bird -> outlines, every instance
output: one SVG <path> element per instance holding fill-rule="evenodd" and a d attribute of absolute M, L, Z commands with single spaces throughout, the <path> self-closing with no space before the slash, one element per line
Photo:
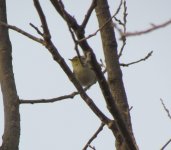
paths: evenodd
<path fill-rule="evenodd" d="M 77 57 L 79 56 L 76 56 L 71 59 L 69 59 L 71 62 L 73 70 L 73 72 L 76 78 L 82 86 L 88 86 L 96 82 L 96 75 L 94 71 L 93 71 L 89 62 L 87 62 L 85 57 L 83 56 Z"/>

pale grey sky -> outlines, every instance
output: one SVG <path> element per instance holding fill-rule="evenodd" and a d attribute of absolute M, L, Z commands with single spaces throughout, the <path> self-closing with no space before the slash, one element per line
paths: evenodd
<path fill-rule="evenodd" d="M 160 99 L 161 97 L 171 112 L 171 71 L 170 67 L 171 61 L 171 25 L 148 34 L 137 37 L 129 37 L 122 57 L 121 62 L 130 62 L 144 57 L 149 51 L 153 50 L 153 56 L 146 61 L 126 68 L 122 68 L 124 83 L 126 89 L 129 105 L 133 107 L 131 114 L 133 128 L 137 143 L 141 150 L 159 150 L 171 137 L 171 121 L 168 117 L 161 104 Z M 21 127 L 20 150 L 34 150 L 38 149 L 45 150 L 49 149 L 72 150 L 81 150 L 85 144 L 99 126 L 101 121 L 97 118 L 80 98 L 78 95 L 74 99 L 48 104 L 20 105 L 21 123 Z M 19 97 L 25 99 L 53 98 L 73 92 L 75 89 L 68 79 L 46 49 L 39 44 L 34 42 L 27 38 L 13 31 L 9 31 L 13 49 L 13 62 L 16 84 Z M 150 25 L 150 23 L 159 24 L 171 19 L 171 0 L 127 0 L 128 14 L 128 22 L 127 31 L 133 31 L 147 29 Z M 67 63 L 72 67 L 67 58 L 72 58 L 75 54 L 74 45 L 67 27 L 64 21 L 62 20 L 48 1 L 40 0 L 46 15 L 52 36 L 52 39 Z M 29 25 L 30 22 L 40 27 L 39 19 L 33 5 L 33 1 L 25 1 L 19 0 L 14 3 L 7 0 L 7 6 L 8 20 L 9 24 L 15 25 L 37 36 L 35 31 Z M 81 22 L 88 7 L 91 1 L 89 0 L 79 2 L 76 0 L 66 0 L 65 5 L 66 9 Z M 97 150 L 114 150 L 113 134 L 105 127 L 93 143 Z M 106 106 L 100 92 L 98 85 L 96 84 L 88 92 L 100 109 L 110 116 L 106 110 Z M 102 48 L 99 35 L 90 39 L 89 42 L 97 56 L 98 60 L 103 57 Z M 94 12 L 86 30 L 86 35 L 95 32 L 98 27 Z M 2 97 L 0 97 L 0 135 L 2 135 L 3 129 L 3 114 Z M 120 1 L 109 0 L 110 8 L 112 14 L 114 13 Z M 166 149 L 171 150 L 171 144 Z M 0 137 L 0 143 L 2 142 Z"/>

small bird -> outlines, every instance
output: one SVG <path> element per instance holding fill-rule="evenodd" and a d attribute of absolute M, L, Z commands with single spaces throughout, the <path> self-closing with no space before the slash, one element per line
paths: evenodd
<path fill-rule="evenodd" d="M 71 61 L 73 69 L 73 74 L 74 72 L 75 76 L 82 86 L 88 86 L 96 82 L 96 77 L 95 73 L 91 68 L 91 66 L 89 62 L 87 62 L 85 57 L 83 56 L 80 57 L 80 58 L 77 56 L 73 57 L 72 59 L 68 59 Z M 81 62 L 80 60 L 81 58 Z"/>

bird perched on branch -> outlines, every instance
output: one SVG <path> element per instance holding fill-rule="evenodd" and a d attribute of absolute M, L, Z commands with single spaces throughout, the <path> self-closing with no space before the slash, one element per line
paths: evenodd
<path fill-rule="evenodd" d="M 87 62 L 85 57 L 83 56 L 80 57 L 76 56 L 71 59 L 68 59 L 71 61 L 73 69 L 73 74 L 74 72 L 75 76 L 82 86 L 88 86 L 96 82 L 96 77 L 95 73 L 91 68 L 91 66 L 89 62 Z"/>

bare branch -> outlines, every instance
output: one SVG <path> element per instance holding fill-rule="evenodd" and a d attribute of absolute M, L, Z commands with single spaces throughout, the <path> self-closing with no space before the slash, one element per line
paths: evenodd
<path fill-rule="evenodd" d="M 37 32 L 37 33 L 43 37 L 43 33 L 37 28 L 39 27 L 37 27 L 31 23 L 30 22 L 30 26 L 34 28 Z"/>
<path fill-rule="evenodd" d="M 97 2 L 97 0 L 92 0 L 92 3 L 90 7 L 87 12 L 87 14 L 86 14 L 84 19 L 81 25 L 81 26 L 84 30 L 88 22 L 93 10 L 96 6 Z"/>
<path fill-rule="evenodd" d="M 147 29 L 141 31 L 129 32 L 125 33 L 126 38 L 127 37 L 132 36 L 137 36 L 149 33 L 150 32 L 154 31 L 158 29 L 163 28 L 171 24 L 171 19 L 167 21 L 158 25 L 152 24 L 151 23 L 151 27 Z"/>
<path fill-rule="evenodd" d="M 75 36 L 73 31 L 72 31 L 71 27 L 68 26 L 70 32 L 73 40 L 75 44 L 74 50 L 75 49 L 78 57 L 80 58 L 81 57 L 80 54 L 78 47 L 78 43 Z"/>
<path fill-rule="evenodd" d="M 93 150 L 95 150 L 97 149 L 93 146 L 89 145 L 87 146 Z"/>
<path fill-rule="evenodd" d="M 107 24 L 112 20 L 112 16 L 110 19 L 106 21 L 107 22 L 103 24 L 105 25 L 103 25 L 93 33 L 88 35 L 88 36 L 83 38 L 77 41 L 80 42 L 81 42 L 90 38 L 96 35 L 99 31 L 103 29 L 106 25 Z"/>
<path fill-rule="evenodd" d="M 4 26 L 17 32 L 35 41 L 44 45 L 44 41 L 41 39 L 34 36 L 29 33 L 28 33 L 21 29 L 15 26 L 10 25 L 3 22 L 0 22 L 0 25 Z"/>
<path fill-rule="evenodd" d="M 118 14 L 121 9 L 122 3 L 123 5 L 123 0 L 120 0 L 120 3 L 114 15 L 115 16 Z"/>
<path fill-rule="evenodd" d="M 127 10 L 126 1 L 124 0 L 124 6 L 123 19 L 123 23 L 121 24 L 123 27 L 123 32 L 120 31 L 120 33 L 122 37 L 121 38 L 122 42 L 122 46 L 118 56 L 121 57 L 122 54 L 125 46 L 126 44 L 126 36 L 125 35 L 126 31 L 127 17 Z"/>
<path fill-rule="evenodd" d="M 42 99 L 32 100 L 20 99 L 19 102 L 21 104 L 31 104 L 46 103 L 51 103 L 67 99 L 71 99 L 75 97 L 75 96 L 79 94 L 79 92 L 73 92 L 73 93 L 66 95 L 55 98 L 47 99 Z M 92 84 L 84 88 L 84 91 L 86 91 L 95 83 L 92 83 Z"/>
<path fill-rule="evenodd" d="M 150 56 L 152 56 L 153 51 L 152 51 L 148 53 L 145 57 L 141 59 L 127 64 L 121 63 L 120 62 L 120 66 L 127 67 L 134 64 L 139 63 L 139 62 L 147 60 Z"/>
<path fill-rule="evenodd" d="M 67 23 L 68 24 L 69 22 L 69 26 L 74 30 L 76 30 L 80 27 L 79 26 L 75 18 L 70 15 L 64 8 L 64 6 L 63 4 L 60 0 L 56 1 L 58 0 L 50 0 L 53 5 L 54 6 L 56 10 Z"/>
<path fill-rule="evenodd" d="M 171 141 L 171 139 L 169 139 L 166 143 L 167 144 L 163 144 L 165 145 L 159 150 L 164 150 L 168 145 Z"/>
<path fill-rule="evenodd" d="M 43 33 L 44 39 L 46 42 L 50 40 L 51 38 L 51 37 L 48 27 L 45 16 L 39 2 L 39 0 L 33 0 L 34 2 L 35 7 L 38 13 L 39 17 L 41 21 L 44 34 Z"/>
<path fill-rule="evenodd" d="M 2 95 L 1 100 L 2 103 L 3 101 L 3 106 L 1 106 L 1 110 L 3 107 L 3 116 L 4 118 L 2 122 L 1 120 L 0 126 L 4 128 L 1 131 L 1 135 L 2 135 L 1 139 L 0 150 L 18 150 L 19 148 L 21 126 L 20 121 L 20 113 L 19 102 L 15 80 L 14 75 L 12 59 L 13 56 L 12 53 L 13 52 L 12 47 L 9 36 L 8 28 L 6 27 L 7 23 L 7 15 L 6 4 L 6 0 L 0 0 L 0 86 Z"/>
<path fill-rule="evenodd" d="M 102 26 L 93 33 L 88 35 L 88 36 L 78 40 L 78 42 L 81 42 L 90 38 L 94 36 L 108 24 L 119 12 L 121 8 L 123 1 L 124 0 L 121 0 L 120 4 L 119 4 L 118 8 L 112 17 L 105 22 Z M 114 23 L 112 24 L 115 26 L 116 26 Z M 117 29 L 120 31 L 118 28 Z"/>
<path fill-rule="evenodd" d="M 103 129 L 103 128 L 105 124 L 103 123 L 101 123 L 100 127 L 98 129 L 88 141 L 82 150 L 86 150 L 90 145 L 91 143 Z"/>
<path fill-rule="evenodd" d="M 129 109 L 130 112 L 133 108 L 133 107 L 132 105 Z"/>
<path fill-rule="evenodd" d="M 119 59 L 122 55 L 123 51 L 126 44 L 126 37 L 124 36 L 122 36 L 122 45 L 120 51 L 118 55 Z"/>
<path fill-rule="evenodd" d="M 170 116 L 169 108 L 168 110 L 164 103 L 162 99 L 160 99 L 161 102 L 163 107 L 167 114 L 169 118 L 170 120 L 171 118 L 171 114 Z"/>
<path fill-rule="evenodd" d="M 89 147 L 90 147 L 91 142 L 96 138 L 97 138 L 98 134 L 104 129 L 102 128 L 106 125 L 103 123 L 101 123 L 100 127 L 98 129 L 89 140 L 84 147 L 83 150 L 85 150 Z M 132 105 L 129 109 L 129 111 L 131 111 L 133 107 Z M 94 147 L 93 146 L 93 148 L 94 148 Z"/>
<path fill-rule="evenodd" d="M 124 1 L 124 6 L 123 17 L 124 19 L 123 20 L 125 21 L 123 22 L 115 16 L 119 13 L 120 9 L 121 11 L 121 7 L 123 4 L 123 0 L 121 0 L 118 8 L 114 16 L 115 21 L 119 23 L 117 24 L 124 26 L 124 22 L 125 22 L 126 22 L 126 16 L 125 18 L 126 14 L 125 16 L 126 13 L 125 13 L 127 9 L 125 6 L 126 6 L 126 4 L 125 0 Z"/>
<path fill-rule="evenodd" d="M 126 32 L 126 28 L 127 18 L 128 13 L 127 15 L 127 9 L 126 0 L 124 0 L 124 10 L 123 14 L 124 26 L 124 32 Z"/>
<path fill-rule="evenodd" d="M 48 99 L 44 99 L 30 100 L 26 100 L 20 99 L 20 102 L 19 100 L 20 104 L 31 104 L 46 103 L 51 103 L 63 100 L 67 99 L 71 99 L 75 97 L 75 96 L 79 94 L 78 92 L 74 92 L 68 95 L 61 96 L 56 98 Z"/>

